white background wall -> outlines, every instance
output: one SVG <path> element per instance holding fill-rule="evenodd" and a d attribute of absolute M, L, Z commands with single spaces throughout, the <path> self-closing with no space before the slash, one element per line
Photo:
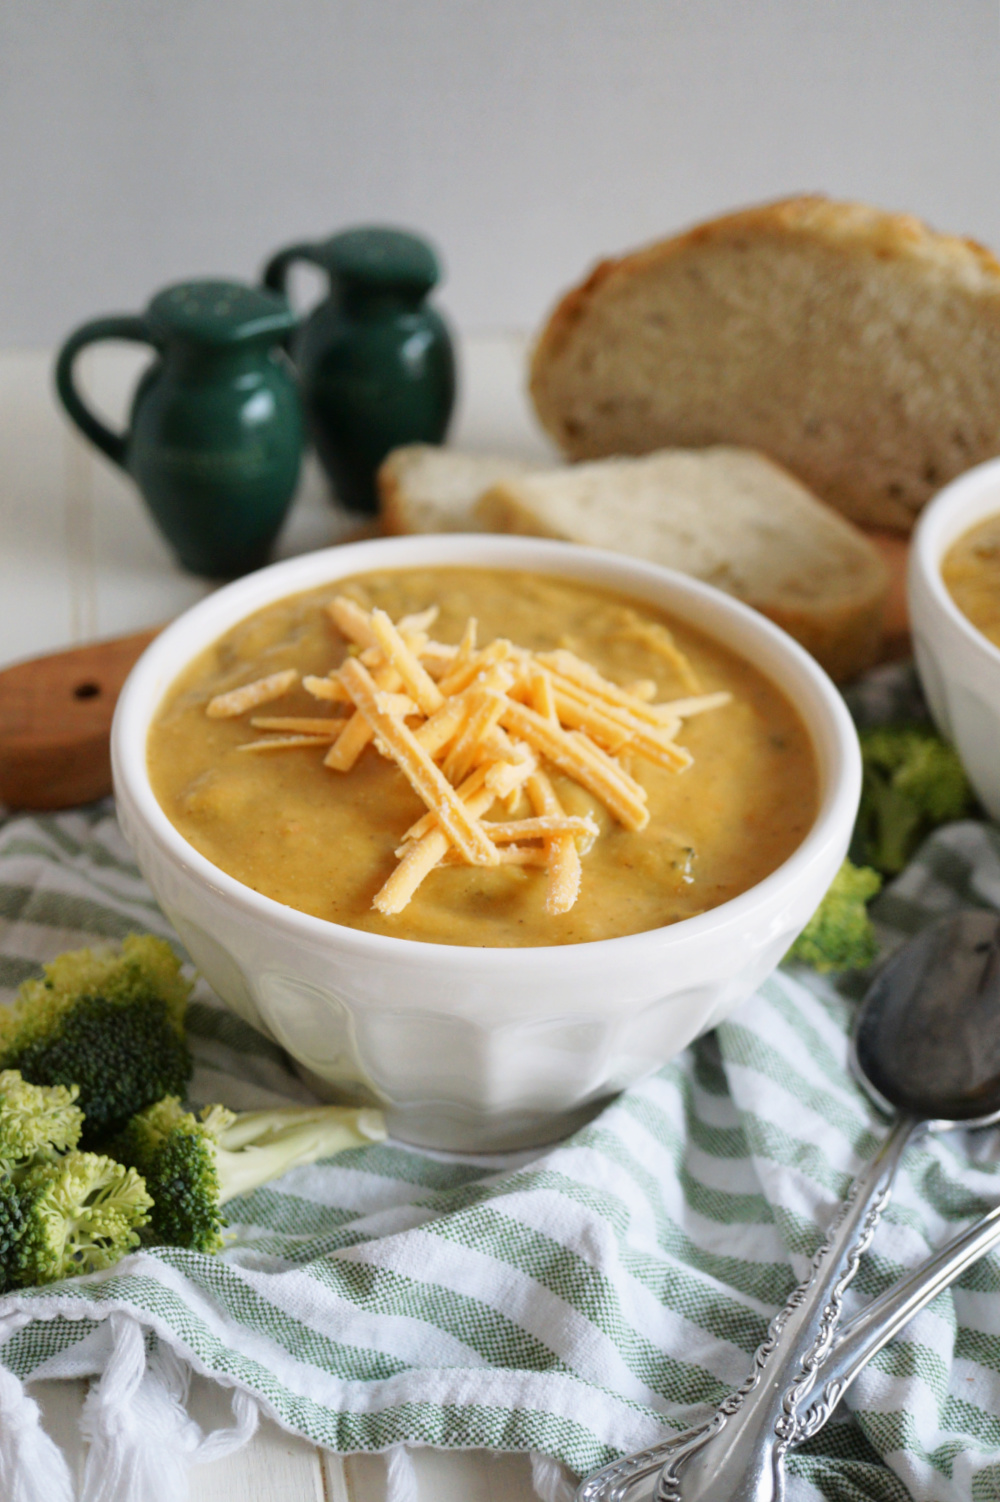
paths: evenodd
<path fill-rule="evenodd" d="M 594 260 L 733 205 L 812 188 L 917 212 L 938 226 L 1000 245 L 1000 28 L 997 0 L 2 0 L 0 30 L 0 345 L 52 343 L 87 315 L 139 307 L 160 284 L 195 274 L 253 275 L 268 250 L 358 221 L 395 221 L 425 230 L 438 242 L 449 266 L 444 303 L 466 329 L 534 326 L 557 292 Z"/>

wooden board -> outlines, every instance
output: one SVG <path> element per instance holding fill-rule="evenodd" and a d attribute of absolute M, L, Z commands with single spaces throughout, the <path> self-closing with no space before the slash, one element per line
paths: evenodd
<path fill-rule="evenodd" d="M 109 733 L 115 704 L 128 672 L 157 632 L 150 630 L 18 663 L 0 673 L 0 801 L 9 808 L 50 810 L 74 806 L 105 796 L 111 789 Z"/>

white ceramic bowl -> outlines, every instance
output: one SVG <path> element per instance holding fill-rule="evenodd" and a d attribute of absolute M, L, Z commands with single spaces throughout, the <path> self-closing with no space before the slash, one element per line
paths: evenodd
<path fill-rule="evenodd" d="M 994 819 L 1000 819 L 1000 650 L 972 625 L 949 595 L 941 576 L 941 562 L 950 545 L 969 529 L 1000 510 L 1000 459 L 994 459 L 972 469 L 944 488 L 922 514 L 912 542 L 908 574 L 909 611 L 918 671 L 931 712 L 940 732 L 956 746 L 970 780 L 983 805 Z"/>
<path fill-rule="evenodd" d="M 487 1151 L 553 1140 L 586 1119 L 602 1101 L 655 1069 L 726 1015 L 768 975 L 814 911 L 846 852 L 859 797 L 860 762 L 856 736 L 842 700 L 822 670 L 793 640 L 755 612 L 691 578 L 610 553 L 534 539 L 456 535 L 389 539 L 346 545 L 275 565 L 221 589 L 182 616 L 153 642 L 131 673 L 119 701 L 111 739 L 120 824 L 150 885 L 202 973 L 236 1012 L 284 1046 L 313 1083 L 335 1098 L 372 1100 L 386 1106 L 391 1133 L 407 1141 L 442 1148 Z M 371 934 L 314 918 L 259 894 L 219 870 L 187 843 L 159 807 L 147 779 L 145 747 L 149 722 L 176 675 L 197 652 L 249 614 L 282 597 L 371 569 L 450 564 L 533 570 L 612 588 L 676 613 L 754 663 L 789 695 L 811 732 L 821 776 L 821 809 L 805 841 L 783 865 L 754 888 L 708 913 L 656 931 L 577 945 L 519 949 L 442 946 Z"/>

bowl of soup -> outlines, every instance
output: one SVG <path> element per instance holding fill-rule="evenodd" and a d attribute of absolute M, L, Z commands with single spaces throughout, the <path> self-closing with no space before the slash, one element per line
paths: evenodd
<path fill-rule="evenodd" d="M 704 583 L 625 557 L 539 539 L 460 535 L 362 541 L 275 565 L 217 591 L 164 630 L 136 665 L 119 699 L 111 742 L 120 824 L 155 895 L 208 982 L 239 1015 L 283 1046 L 322 1096 L 382 1105 L 398 1139 L 444 1149 L 492 1151 L 556 1140 L 728 1014 L 769 975 L 820 902 L 847 849 L 861 785 L 857 739 L 840 695 L 811 657 L 765 618 Z"/>
<path fill-rule="evenodd" d="M 992 460 L 971 470 L 944 488 L 922 514 L 911 545 L 908 589 L 915 658 L 923 689 L 938 730 L 956 746 L 977 796 L 994 819 L 1000 819 L 1000 581 L 1000 460 Z"/>

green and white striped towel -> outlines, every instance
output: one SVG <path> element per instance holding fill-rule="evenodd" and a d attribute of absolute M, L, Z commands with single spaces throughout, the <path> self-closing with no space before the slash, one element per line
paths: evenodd
<path fill-rule="evenodd" d="M 72 1495 L 58 1456 L 40 1431 L 20 1381 L 99 1374 L 85 1412 L 92 1454 L 83 1494 L 87 1502 L 179 1502 L 185 1461 L 213 1457 L 246 1440 L 259 1412 L 333 1451 L 388 1451 L 398 1497 L 407 1495 L 406 1446 L 472 1447 L 534 1453 L 536 1486 L 545 1499 L 569 1496 L 569 1478 L 690 1424 L 741 1380 L 769 1318 L 803 1275 L 842 1194 L 885 1130 L 845 1071 L 846 1038 L 860 985 L 780 971 L 734 1017 L 558 1147 L 506 1159 L 456 1158 L 391 1143 L 352 1150 L 230 1205 L 236 1237 L 217 1258 L 169 1249 L 134 1254 L 107 1273 L 0 1299 L 0 1496 L 54 1502 Z M 1000 1259 L 987 1258 L 919 1316 L 865 1371 L 832 1424 L 789 1462 L 791 1498 L 982 1499 L 1000 1497 Z M 142 929 L 170 936 L 105 805 L 59 817 L 10 819 L 0 830 L 0 982 L 5 1000 L 45 960 L 68 948 Z M 1000 1133 L 936 1138 L 909 1151 L 897 1191 L 846 1304 L 849 1313 L 1000 1198 Z M 964 903 L 1000 907 L 1000 832 L 972 821 L 941 830 L 877 906 L 887 947 L 937 913 Z M 229 1014 L 200 983 L 190 1017 L 197 1067 L 191 1098 L 239 1106 L 308 1097 L 280 1051 Z M 183 1414 L 185 1380 L 193 1369 L 234 1390 L 234 1428 L 205 1438 Z"/>

